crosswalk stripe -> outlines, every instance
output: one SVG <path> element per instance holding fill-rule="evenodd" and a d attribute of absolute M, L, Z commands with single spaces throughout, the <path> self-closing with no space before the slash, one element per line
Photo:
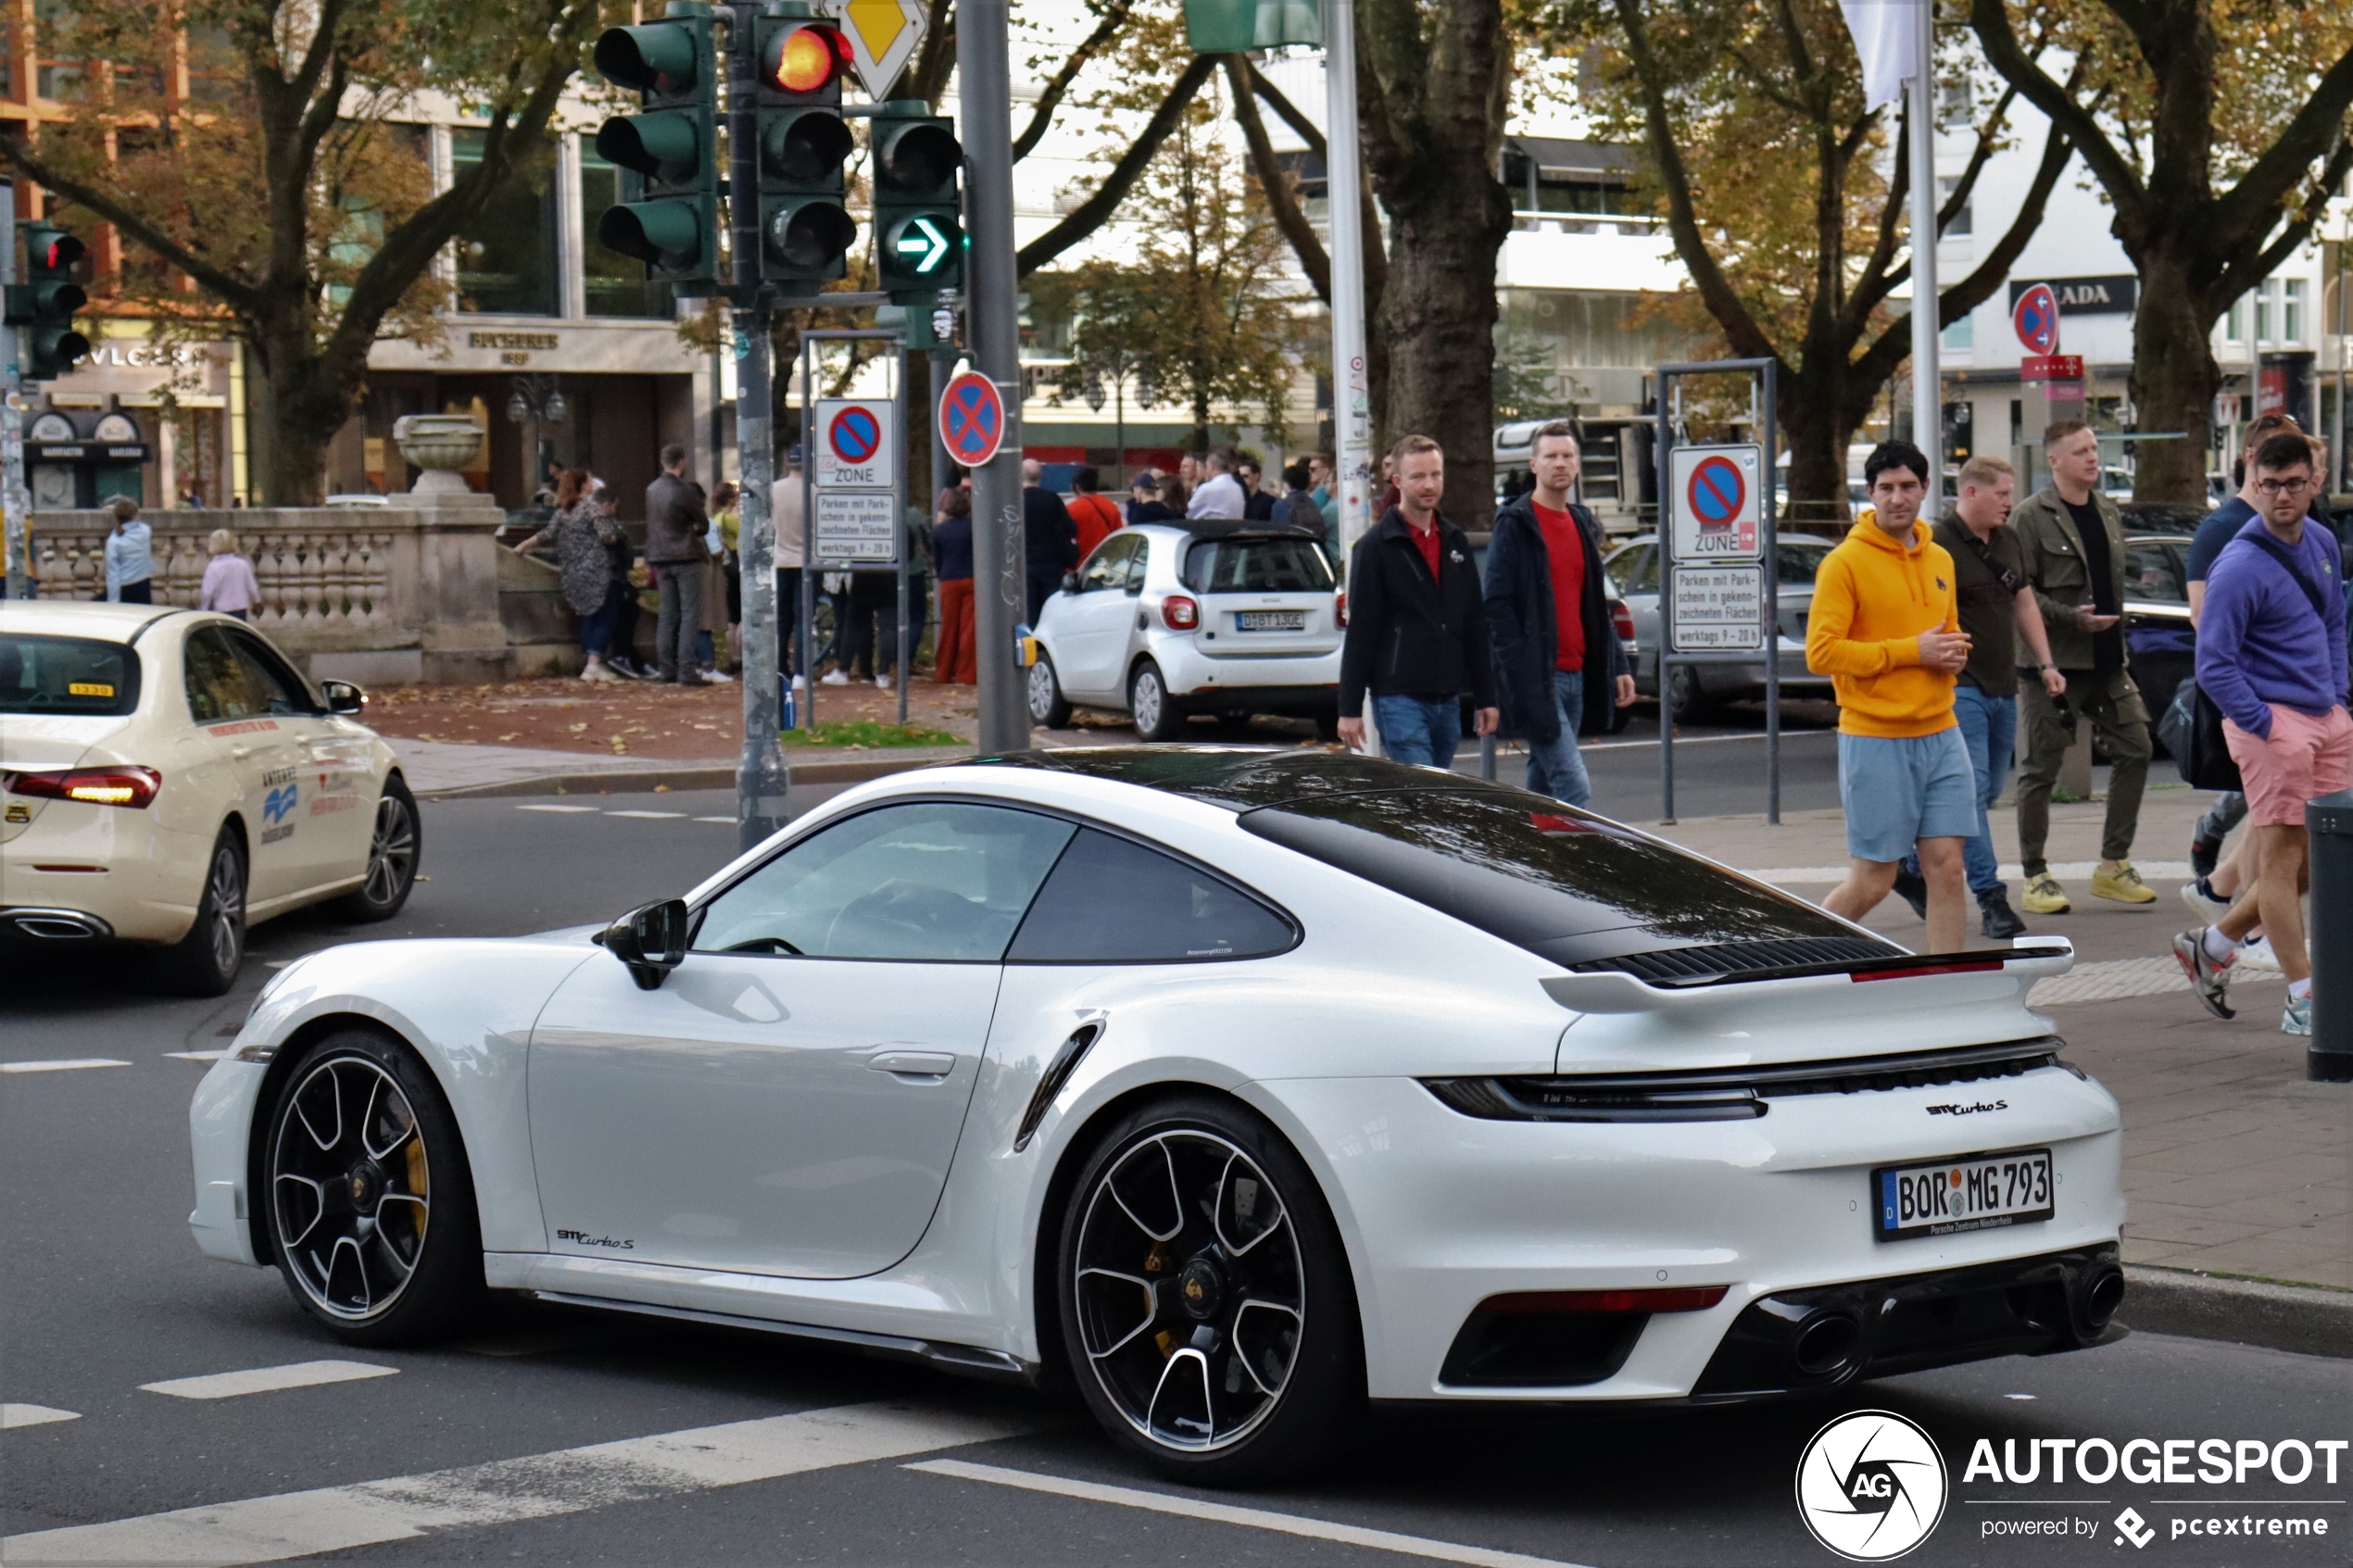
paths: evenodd
<path fill-rule="evenodd" d="M 684 812 L 638 809 L 610 810 L 604 814 L 618 818 L 658 820 L 684 819 L 687 814 Z"/>
<path fill-rule="evenodd" d="M 399 1368 L 340 1360 L 321 1360 L 162 1381 L 140 1386 L 141 1390 L 182 1399 L 208 1400 L 393 1375 Z"/>
<path fill-rule="evenodd" d="M 569 814 L 581 813 L 593 813 L 600 809 L 589 806 L 536 803 L 517 806 L 518 810 Z"/>
<path fill-rule="evenodd" d="M 0 1404 L 0 1430 L 4 1430 L 81 1419 L 80 1413 L 34 1404 L 8 1402 Z"/>
<path fill-rule="evenodd" d="M 1322 1540 L 1480 1568 L 1577 1568 L 1557 1560 L 1466 1545 L 1271 1511 L 1207 1501 L 1160 1492 L 1101 1484 L 950 1460 L 934 1460 L 909 1464 L 905 1468 L 945 1476 Z"/>
<path fill-rule="evenodd" d="M 0 1558 L 8 1562 L 203 1563 L 227 1568 L 413 1538 L 439 1530 L 515 1523 L 1016 1436 L 1036 1424 L 878 1403 L 843 1407 L 691 1429 L 425 1474 L 202 1506 L 107 1523 L 25 1533 L 0 1540 Z"/>
<path fill-rule="evenodd" d="M 111 1059 L 63 1059 L 0 1063 L 0 1073 L 30 1073 L 131 1066 L 130 1061 Z"/>

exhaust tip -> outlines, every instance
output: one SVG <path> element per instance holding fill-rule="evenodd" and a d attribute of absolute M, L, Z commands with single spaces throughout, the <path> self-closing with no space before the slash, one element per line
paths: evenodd
<path fill-rule="evenodd" d="M 2095 1275 L 2083 1290 L 2082 1298 L 2082 1314 L 2086 1324 L 2095 1331 L 2104 1329 L 2113 1318 L 2122 1300 L 2125 1291 L 2125 1279 L 2120 1268 L 2110 1266 Z"/>
<path fill-rule="evenodd" d="M 1828 1376 L 1847 1368 L 1861 1339 L 1861 1323 L 1848 1312 L 1822 1311 L 1806 1320 L 1799 1328 L 1792 1343 L 1792 1360 L 1798 1371 L 1809 1376 Z"/>

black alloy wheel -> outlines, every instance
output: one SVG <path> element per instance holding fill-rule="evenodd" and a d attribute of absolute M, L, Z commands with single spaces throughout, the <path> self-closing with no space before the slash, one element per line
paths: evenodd
<path fill-rule="evenodd" d="M 1277 1133 L 1246 1110 L 1206 1097 L 1189 1098 L 1133 1115 L 1103 1138 L 1074 1189 L 1061 1241 L 1062 1317 L 1066 1352 L 1080 1392 L 1105 1430 L 1162 1469 L 1202 1485 L 1261 1482 L 1313 1463 L 1327 1450 L 1362 1395 L 1362 1360 L 1353 1298 L 1335 1228 L 1305 1167 Z"/>
<path fill-rule="evenodd" d="M 375 813 L 363 882 L 341 900 L 342 913 L 358 922 L 379 922 L 398 914 L 412 888 L 421 860 L 422 823 L 414 798 L 398 774 L 389 775 Z"/>
<path fill-rule="evenodd" d="M 266 1154 L 268 1228 L 274 1257 L 298 1303 L 349 1344 L 389 1345 L 426 1337 L 446 1326 L 480 1295 L 480 1246 L 470 1178 L 456 1128 L 436 1087 L 409 1050 L 371 1032 L 353 1029 L 327 1037 L 304 1055 L 282 1083 L 269 1128 Z"/>
<path fill-rule="evenodd" d="M 245 947 L 247 869 L 244 844 L 233 826 L 222 826 L 208 859 L 195 919 L 186 935 L 167 952 L 163 967 L 173 989 L 195 996 L 222 996 L 235 984 Z"/>

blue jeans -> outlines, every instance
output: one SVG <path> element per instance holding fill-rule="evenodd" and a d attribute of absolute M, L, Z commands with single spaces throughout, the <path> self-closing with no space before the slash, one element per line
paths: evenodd
<path fill-rule="evenodd" d="M 1955 695 L 1956 716 L 1976 780 L 1977 826 L 1974 834 L 1963 843 L 1964 863 L 1969 892 L 1980 898 L 2004 890 L 1990 831 L 1989 809 L 1999 795 L 2014 758 L 2017 725 L 2017 699 L 2011 696 L 1992 696 L 1964 682 L 1957 685 Z M 1903 870 L 1914 875 L 1920 873 L 1917 852 L 1904 858 Z"/>
<path fill-rule="evenodd" d="M 1549 796 L 1580 809 L 1589 805 L 1592 793 L 1588 771 L 1581 758 L 1578 742 L 1585 695 L 1583 671 L 1554 671 L 1554 684 L 1561 727 L 1557 737 L 1550 743 L 1529 742 L 1526 787 L 1531 792 Z"/>
<path fill-rule="evenodd" d="M 619 621 L 623 597 L 629 590 L 620 582 L 609 582 L 604 601 L 592 612 L 580 620 L 581 648 L 585 657 L 600 658 L 606 654 L 607 647 Z"/>
<path fill-rule="evenodd" d="M 1371 699 L 1383 752 L 1389 759 L 1406 763 L 1450 768 L 1461 740 L 1460 709 L 1457 699 L 1451 697 L 1433 702 L 1408 696 L 1374 695 Z"/>

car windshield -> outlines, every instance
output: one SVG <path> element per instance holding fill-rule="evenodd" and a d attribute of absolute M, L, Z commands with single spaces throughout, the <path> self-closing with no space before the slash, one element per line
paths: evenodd
<path fill-rule="evenodd" d="M 2171 549 L 2160 543 L 2127 542 L 2128 574 L 2125 588 L 2125 598 L 2162 604 L 2186 605 L 2188 601 L 2182 568 Z"/>
<path fill-rule="evenodd" d="M 1782 539 L 1776 547 L 1776 568 L 1779 585 L 1782 587 L 1813 586 L 1819 565 L 1829 553 L 1826 546 L 1812 544 L 1799 544 Z"/>
<path fill-rule="evenodd" d="M 1242 813 L 1239 824 L 1255 834 L 1396 892 L 1565 965 L 1655 947 L 1692 944 L 1851 935 L 1851 929 L 1794 898 L 1601 818 L 1521 790 L 1491 786 L 1459 790 L 1432 788 L 1304 798 Z"/>
<path fill-rule="evenodd" d="M 121 716 L 134 712 L 139 696 L 139 661 L 134 650 L 122 644 L 85 639 L 0 633 L 0 713 Z"/>
<path fill-rule="evenodd" d="M 1186 558 L 1183 582 L 1196 593 L 1302 592 L 1330 591 L 1334 581 L 1324 553 L 1313 540 L 1301 537 L 1204 539 L 1192 544 Z"/>

